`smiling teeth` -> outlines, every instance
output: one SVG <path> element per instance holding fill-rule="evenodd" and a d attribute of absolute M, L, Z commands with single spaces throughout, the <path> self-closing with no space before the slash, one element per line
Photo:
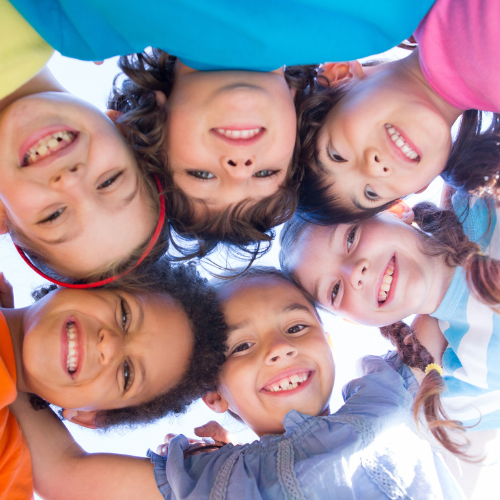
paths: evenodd
<path fill-rule="evenodd" d="M 66 325 L 66 329 L 68 341 L 67 367 L 68 372 L 71 374 L 75 373 L 78 366 L 78 352 L 77 348 L 78 330 L 75 323 L 70 320 Z"/>
<path fill-rule="evenodd" d="M 74 141 L 76 137 L 76 134 L 68 130 L 64 130 L 47 136 L 41 140 L 27 151 L 23 158 L 23 165 L 26 166 L 30 165 L 50 154 L 59 151 Z"/>
<path fill-rule="evenodd" d="M 309 373 L 303 373 L 299 374 L 296 374 L 289 377 L 286 377 L 264 388 L 268 392 L 272 392 L 289 391 L 295 389 L 299 386 L 305 381 L 309 378 Z"/>
<path fill-rule="evenodd" d="M 395 260 L 393 257 L 390 262 L 385 271 L 382 282 L 378 294 L 378 302 L 381 303 L 386 302 L 388 295 L 393 279 L 393 274 L 395 266 Z"/>
<path fill-rule="evenodd" d="M 260 132 L 262 128 L 258 128 L 243 130 L 236 130 L 224 129 L 220 128 L 216 129 L 218 133 L 227 137 L 231 139 L 248 139 L 252 138 Z"/>
<path fill-rule="evenodd" d="M 394 143 L 403 153 L 407 157 L 412 160 L 420 159 L 418 154 L 408 145 L 398 131 L 390 124 L 385 124 L 385 127 L 390 136 L 391 139 Z"/>

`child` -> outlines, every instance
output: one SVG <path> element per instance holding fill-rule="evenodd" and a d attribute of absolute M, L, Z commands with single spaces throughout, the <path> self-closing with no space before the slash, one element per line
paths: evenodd
<path fill-rule="evenodd" d="M 13 4 L 52 46 L 68 56 L 96 60 L 119 54 L 141 53 L 121 60 L 121 67 L 129 78 L 113 94 L 109 106 L 124 113 L 120 121 L 132 128 L 131 143 L 165 178 L 167 214 L 175 231 L 186 241 L 176 247 L 186 257 L 200 257 L 210 252 L 222 241 L 242 250 L 251 243 L 258 243 L 249 251 L 252 256 L 259 254 L 259 244 L 271 242 L 273 234 L 270 229 L 291 217 L 297 205 L 297 188 L 303 173 L 296 167 L 296 123 L 294 96 L 313 82 L 316 70 L 290 66 L 309 64 L 349 54 L 364 56 L 387 49 L 397 44 L 411 32 L 432 4 L 431 0 L 409 3 L 391 0 L 376 4 L 294 0 L 284 5 L 281 0 L 247 4 L 212 1 L 208 12 L 205 2 L 160 2 L 150 0 L 137 10 L 135 2 L 108 1 L 104 7 L 94 0 L 44 2 L 29 0 L 14 0 Z M 148 45 L 162 50 L 143 53 Z M 325 21 L 329 29 L 320 29 Z"/>
<path fill-rule="evenodd" d="M 150 243 L 156 226 L 156 243 L 152 258 L 156 258 L 166 251 L 166 237 L 162 234 L 163 219 L 159 228 L 160 200 L 157 183 L 152 175 L 141 175 L 133 151 L 129 149 L 118 127 L 107 117 L 92 106 L 67 93 L 44 65 L 53 52 L 6 0 L 0 0 L 0 31 L 6 52 L 0 72 L 0 146 L 2 153 L 0 164 L 0 233 L 10 233 L 14 241 L 34 263 L 52 275 L 62 276 L 69 280 L 95 281 L 127 270 L 152 250 Z M 117 114 L 109 111 L 110 116 L 116 120 Z"/>
<path fill-rule="evenodd" d="M 444 468 L 435 469 L 434 460 L 439 461 L 425 442 L 406 429 L 404 446 L 397 452 L 376 438 L 394 425 L 405 424 L 412 399 L 406 387 L 417 384 L 406 365 L 390 366 L 396 359 L 368 358 L 364 360 L 365 376 L 350 383 L 345 390 L 346 403 L 336 414 L 328 415 L 328 404 L 334 380 L 334 363 L 328 340 L 314 307 L 297 287 L 275 269 L 255 270 L 225 285 L 219 290 L 228 324 L 228 351 L 217 391 L 204 395 L 205 402 L 217 411 L 232 410 L 261 437 L 260 441 L 241 446 L 229 445 L 212 453 L 183 458 L 189 441 L 182 435 L 169 442 L 168 458 L 150 454 L 155 465 L 154 474 L 158 487 L 164 498 L 264 498 L 271 499 L 292 498 L 325 499 L 334 497 L 345 498 L 463 498 Z M 85 455 L 69 438 L 67 431 L 54 420 L 32 418 L 22 409 L 18 414 L 32 450 L 36 484 L 46 498 L 96 498 L 162 498 L 151 490 L 152 470 L 128 457 L 108 455 Z M 84 482 L 90 473 L 99 487 L 99 491 L 91 490 Z M 55 442 L 49 454 L 43 453 L 49 439 Z"/>
<path fill-rule="evenodd" d="M 496 195 L 500 160 L 498 116 L 494 115 L 492 127 L 481 136 L 481 114 L 474 110 L 500 112 L 500 96 L 494 71 L 498 66 L 496 21 L 500 15 L 500 4 L 493 0 L 465 0 L 457 3 L 450 0 L 438 0 L 413 34 L 419 44 L 410 55 L 402 59 L 365 68 L 360 78 L 336 65 L 330 65 L 326 75 L 334 82 L 332 88 L 324 88 L 306 98 L 299 107 L 302 161 L 309 165 L 302 188 L 299 209 L 309 221 L 319 223 L 342 223 L 366 217 L 385 208 L 398 198 L 423 191 L 434 178 L 441 174 L 449 184 L 466 192 L 480 192 L 486 188 Z M 463 121 L 459 135 L 452 148 L 451 127 L 463 113 Z"/>
<path fill-rule="evenodd" d="M 27 391 L 63 408 L 63 415 L 69 420 L 85 427 L 100 428 L 121 424 L 149 423 L 171 412 L 180 413 L 195 398 L 215 385 L 218 368 L 224 360 L 225 342 L 225 326 L 215 293 L 190 265 L 173 267 L 163 259 L 135 278 L 100 290 L 73 290 L 62 287 L 48 292 L 33 305 L 22 309 L 3 309 L 0 318 L 2 386 L 2 425 L 0 440 L 2 453 L 0 471 L 0 498 L 32 498 L 29 457 L 17 424 L 6 406 L 15 401 L 17 391 Z M 9 441 L 15 439 L 21 448 L 9 447 Z M 14 472 L 16 468 L 24 478 L 18 481 Z"/>
<path fill-rule="evenodd" d="M 453 198 L 454 211 L 441 210 L 428 203 L 420 203 L 414 207 L 416 227 L 387 211 L 358 223 L 323 226 L 310 225 L 297 218 L 283 231 L 280 261 L 283 269 L 291 273 L 318 304 L 325 308 L 362 324 L 385 327 L 382 332 L 402 349 L 411 348 L 417 337 L 401 320 L 413 314 L 430 315 L 423 331 L 427 338 L 441 345 L 443 370 L 447 389 L 443 396 L 443 403 L 449 416 L 476 430 L 500 429 L 500 408 L 497 402 L 497 392 L 500 387 L 500 373 L 498 367 L 498 306 L 500 302 L 499 278 L 497 213 L 491 200 L 466 197 L 456 192 Z"/>

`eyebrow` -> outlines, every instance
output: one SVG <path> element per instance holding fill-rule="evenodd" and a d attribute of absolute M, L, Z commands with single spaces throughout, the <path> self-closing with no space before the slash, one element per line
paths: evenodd
<path fill-rule="evenodd" d="M 144 311 L 142 307 L 141 302 L 136 296 L 131 294 L 131 298 L 132 297 L 137 309 L 138 314 L 138 318 L 136 322 L 135 329 L 137 331 L 141 330 L 142 327 L 144 322 Z"/>
<path fill-rule="evenodd" d="M 302 304 L 298 303 L 293 303 L 277 309 L 274 311 L 278 314 L 283 314 L 287 312 L 290 312 L 298 310 L 307 312 L 311 313 L 311 312 L 310 308 Z"/>
<path fill-rule="evenodd" d="M 226 331 L 226 334 L 229 338 L 229 335 L 235 331 L 243 328 L 249 326 L 251 322 L 250 320 L 245 320 L 247 321 L 243 321 L 234 325 L 229 326 Z"/>

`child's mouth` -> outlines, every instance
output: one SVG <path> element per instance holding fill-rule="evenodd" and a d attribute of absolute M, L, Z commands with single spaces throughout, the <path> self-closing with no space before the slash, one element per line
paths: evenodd
<path fill-rule="evenodd" d="M 387 132 L 391 140 L 396 147 L 410 160 L 419 162 L 420 158 L 417 152 L 413 149 L 405 138 L 401 134 L 392 124 L 386 123 L 385 126 Z"/>
<path fill-rule="evenodd" d="M 37 141 L 34 145 L 29 148 L 23 156 L 22 163 L 22 167 L 30 166 L 43 159 L 58 152 L 73 143 L 77 137 L 77 133 L 69 130 L 61 130 L 48 135 Z"/>
<path fill-rule="evenodd" d="M 286 376 L 267 385 L 262 388 L 261 391 L 267 393 L 282 393 L 284 394 L 297 389 L 310 380 L 311 377 L 314 372 L 312 371 L 304 371 L 287 376 Z"/>
<path fill-rule="evenodd" d="M 232 146 L 250 146 L 257 142 L 262 138 L 266 131 L 265 127 L 253 126 L 247 126 L 243 128 L 234 126 L 236 127 L 218 128 L 214 128 L 209 131 L 221 139 Z"/>
<path fill-rule="evenodd" d="M 68 321 L 66 324 L 66 330 L 68 343 L 67 364 L 67 370 L 70 375 L 74 375 L 77 370 L 78 366 L 78 329 L 76 323 L 73 321 Z"/>
<path fill-rule="evenodd" d="M 379 305 L 380 305 L 386 302 L 389 293 L 392 285 L 393 279 L 393 275 L 395 267 L 395 257 L 393 256 L 390 261 L 384 272 L 382 280 L 378 293 L 378 301 Z"/>

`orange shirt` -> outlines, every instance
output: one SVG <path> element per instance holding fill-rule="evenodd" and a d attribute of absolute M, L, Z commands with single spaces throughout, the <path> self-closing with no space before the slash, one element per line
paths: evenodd
<path fill-rule="evenodd" d="M 9 330 L 4 316 L 0 312 L 0 500 L 29 500 L 33 498 L 33 484 L 31 462 L 29 450 L 19 425 L 13 415 L 8 409 L 8 405 L 14 401 L 17 395 L 16 382 L 16 371 L 13 347 Z"/>

